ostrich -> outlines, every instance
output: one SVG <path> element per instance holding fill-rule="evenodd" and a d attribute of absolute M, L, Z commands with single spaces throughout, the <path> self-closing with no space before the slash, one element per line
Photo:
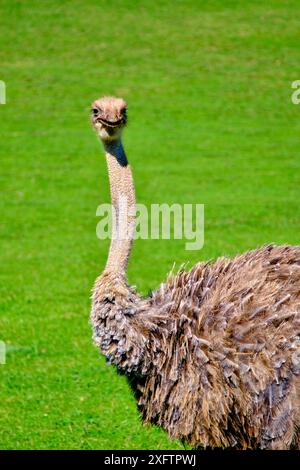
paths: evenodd
<path fill-rule="evenodd" d="M 157 424 L 166 430 L 171 438 L 178 438 L 195 448 L 276 449 L 300 448 L 300 380 L 300 246 L 266 246 L 229 259 L 222 257 L 213 262 L 200 262 L 187 272 L 181 268 L 177 274 L 171 273 L 165 282 L 146 299 L 127 283 L 126 273 L 135 227 L 135 194 L 132 174 L 121 140 L 122 131 L 126 123 L 126 103 L 122 98 L 104 97 L 92 103 L 92 123 L 104 146 L 108 168 L 112 203 L 116 215 L 113 220 L 112 237 L 107 263 L 103 272 L 96 280 L 93 291 L 91 319 L 95 343 L 111 363 L 128 376 L 137 398 L 139 409 L 145 422 Z M 128 237 L 118 237 L 118 229 L 126 224 Z M 124 212 L 120 201 L 124 199 L 133 210 L 129 213 Z"/>

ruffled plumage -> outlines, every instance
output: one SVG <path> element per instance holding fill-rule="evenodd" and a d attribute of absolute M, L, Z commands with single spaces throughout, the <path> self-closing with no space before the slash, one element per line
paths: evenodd
<path fill-rule="evenodd" d="M 120 275 L 106 272 L 97 279 L 93 294 L 92 321 L 95 341 L 107 358 L 132 378 L 140 410 L 145 421 L 156 423 L 166 429 L 171 437 L 182 439 L 193 446 L 281 449 L 300 446 L 296 427 L 300 425 L 300 380 L 300 247 L 283 246 L 279 247 L 269 245 L 231 259 L 221 258 L 212 263 L 199 263 L 187 272 L 182 269 L 175 275 L 171 273 L 166 282 L 148 298 L 141 298 Z"/>

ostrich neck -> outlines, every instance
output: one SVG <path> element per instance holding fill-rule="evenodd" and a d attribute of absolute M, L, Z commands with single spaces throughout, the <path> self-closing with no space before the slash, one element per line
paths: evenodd
<path fill-rule="evenodd" d="M 108 258 L 105 270 L 111 271 L 125 275 L 133 241 L 135 229 L 136 210 L 135 193 L 132 173 L 121 140 L 104 144 L 108 169 L 112 206 L 112 235 Z"/>

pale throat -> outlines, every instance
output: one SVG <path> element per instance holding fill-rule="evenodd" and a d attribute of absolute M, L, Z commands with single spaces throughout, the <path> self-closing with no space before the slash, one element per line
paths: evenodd
<path fill-rule="evenodd" d="M 112 223 L 112 235 L 109 253 L 105 270 L 110 271 L 117 272 L 125 275 L 133 241 L 135 230 L 135 222 L 136 216 L 135 214 L 136 206 L 134 184 L 131 169 L 129 164 L 120 138 L 114 141 L 104 142 L 109 178 L 112 207 L 113 212 Z"/>

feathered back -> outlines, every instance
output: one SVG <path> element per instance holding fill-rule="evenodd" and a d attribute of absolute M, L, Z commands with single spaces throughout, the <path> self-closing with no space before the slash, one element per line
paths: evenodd
<path fill-rule="evenodd" d="M 112 297 L 100 293 L 99 285 L 95 287 L 93 317 L 95 339 L 109 359 L 130 374 L 134 373 L 141 412 L 146 422 L 154 422 L 167 429 L 171 437 L 181 438 L 196 446 L 251 448 L 274 448 L 288 446 L 292 442 L 296 425 L 300 423 L 299 408 L 300 336 L 300 247 L 281 247 L 267 246 L 232 259 L 221 258 L 213 263 L 199 263 L 187 273 L 181 269 L 147 299 L 141 299 L 124 283 L 124 296 L 117 294 Z M 113 293 L 115 288 L 110 285 L 108 292 Z"/>

